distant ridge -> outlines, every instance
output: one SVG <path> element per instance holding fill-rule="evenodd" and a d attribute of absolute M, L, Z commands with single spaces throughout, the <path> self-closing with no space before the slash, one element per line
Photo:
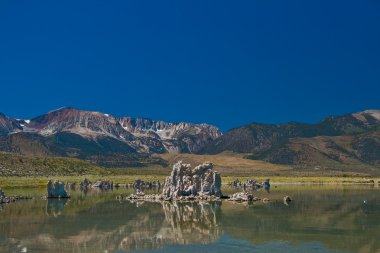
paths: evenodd
<path fill-rule="evenodd" d="M 320 165 L 334 167 L 341 165 L 358 166 L 363 165 L 376 165 L 380 164 L 380 110 L 368 110 L 339 116 L 331 116 L 316 124 L 294 123 L 295 122 L 277 125 L 252 123 L 244 126 L 232 129 L 208 144 L 201 151 L 201 153 L 215 154 L 227 151 L 252 154 L 248 158 L 263 160 L 274 163 L 295 165 L 312 166 L 316 166 Z"/>

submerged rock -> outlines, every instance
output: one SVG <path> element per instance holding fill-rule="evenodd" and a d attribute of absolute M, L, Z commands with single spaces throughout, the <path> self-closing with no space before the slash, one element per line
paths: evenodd
<path fill-rule="evenodd" d="M 53 182 L 50 180 L 49 179 L 47 186 L 48 198 L 67 198 L 69 197 L 66 190 L 65 191 L 65 187 L 64 183 L 57 181 L 56 180 L 53 185 Z"/>
<path fill-rule="evenodd" d="M 137 192 L 128 196 L 127 199 L 132 200 L 145 200 L 156 201 L 163 200 L 161 196 L 162 195 L 154 194 L 146 195 L 144 192 L 137 190 Z"/>

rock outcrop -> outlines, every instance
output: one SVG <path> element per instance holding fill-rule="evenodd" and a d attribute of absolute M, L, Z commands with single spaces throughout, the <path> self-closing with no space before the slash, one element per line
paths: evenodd
<path fill-rule="evenodd" d="M 220 197 L 222 196 L 221 187 L 221 177 L 219 173 L 212 170 L 214 164 L 210 163 L 204 163 L 195 167 L 192 170 L 190 164 L 185 164 L 180 161 L 174 165 L 170 176 L 166 178 L 162 194 L 164 199 L 175 199 L 179 198 L 183 196 L 209 196 Z"/>
<path fill-rule="evenodd" d="M 170 176 L 167 177 L 163 186 L 163 190 L 161 194 L 156 194 L 146 195 L 141 191 L 141 187 L 136 187 L 141 185 L 141 180 L 135 182 L 134 187 L 138 193 L 130 195 L 127 199 L 136 200 L 152 200 L 156 201 L 165 200 L 182 200 L 186 201 L 195 200 L 212 200 L 222 198 L 221 183 L 221 177 L 219 173 L 213 170 L 213 164 L 207 162 L 197 166 L 192 169 L 190 164 L 185 164 L 180 161 L 174 165 Z"/>
<path fill-rule="evenodd" d="M 66 193 L 68 192 L 65 190 L 65 184 L 56 180 L 54 183 L 50 180 L 49 179 L 47 186 L 48 198 L 67 198 L 70 196 Z"/>
<path fill-rule="evenodd" d="M 98 188 L 102 190 L 114 189 L 113 188 L 113 182 L 110 180 L 99 180 L 93 184 L 92 187 L 93 188 Z"/>

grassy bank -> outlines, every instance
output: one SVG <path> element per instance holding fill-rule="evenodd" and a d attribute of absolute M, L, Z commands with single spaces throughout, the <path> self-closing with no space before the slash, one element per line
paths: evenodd
<path fill-rule="evenodd" d="M 100 179 L 104 179 L 111 180 L 115 183 L 123 184 L 128 183 L 133 183 L 137 179 L 141 179 L 147 181 L 161 180 L 159 181 L 163 182 L 166 176 L 161 175 L 109 175 L 105 176 L 93 175 L 84 175 L 79 177 L 77 176 L 65 176 L 43 177 L 0 177 L 0 188 L 26 187 L 42 187 L 46 186 L 48 179 L 57 180 L 67 183 L 74 183 L 74 182 L 78 183 L 87 177 L 90 181 L 94 182 Z"/>
<path fill-rule="evenodd" d="M 133 183 L 137 178 L 146 181 L 154 181 L 159 180 L 164 183 L 166 175 L 158 174 L 154 174 L 150 175 L 146 174 L 130 174 L 128 175 L 112 175 L 102 176 L 96 175 L 70 176 L 42 177 L 0 177 L 0 188 L 29 187 L 44 187 L 49 179 L 58 180 L 63 182 L 78 183 L 85 178 L 87 178 L 93 182 L 99 179 L 106 179 L 111 180 L 115 183 L 123 184 L 128 183 Z M 269 177 L 271 181 L 271 184 L 375 184 L 380 182 L 380 178 L 352 177 L 279 177 Z M 258 181 L 264 181 L 266 177 L 256 177 L 222 176 L 222 182 L 225 183 L 232 182 L 233 180 L 238 179 L 243 182 L 253 178 Z"/>
<path fill-rule="evenodd" d="M 264 181 L 266 178 L 270 178 L 271 184 L 375 184 L 380 182 L 380 178 L 362 177 L 287 177 L 283 176 L 265 177 L 259 176 L 261 177 L 255 177 L 254 179 L 260 182 Z M 223 178 L 224 182 L 231 182 L 236 179 L 238 179 L 243 182 L 253 177 L 239 177 L 227 176 Z"/>
<path fill-rule="evenodd" d="M 94 174 L 99 175 L 105 175 L 109 174 L 109 171 L 90 162 L 73 158 L 53 157 L 26 156 L 10 153 L 0 152 L 0 177 L 36 177 L 64 175 L 71 175 L 69 176 Z"/>

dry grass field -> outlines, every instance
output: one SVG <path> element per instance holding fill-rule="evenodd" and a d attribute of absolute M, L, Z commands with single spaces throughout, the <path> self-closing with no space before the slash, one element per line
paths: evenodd
<path fill-rule="evenodd" d="M 162 154 L 159 156 L 169 162 L 169 170 L 173 164 L 180 160 L 193 166 L 200 164 L 206 161 L 214 163 L 214 168 L 218 171 L 223 175 L 228 175 L 235 176 L 233 175 L 245 176 L 273 174 L 281 172 L 291 171 L 292 167 L 286 166 L 273 164 L 258 160 L 244 159 L 245 154 L 225 153 L 214 155 L 205 155 L 183 154 Z"/>

